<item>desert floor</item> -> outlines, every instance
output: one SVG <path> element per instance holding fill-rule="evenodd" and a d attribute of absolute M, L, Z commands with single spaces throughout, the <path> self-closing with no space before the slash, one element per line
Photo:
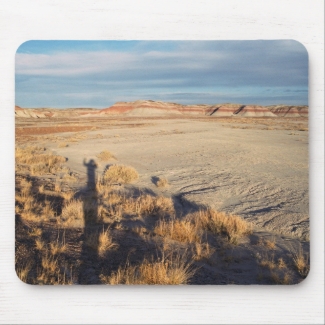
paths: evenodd
<path fill-rule="evenodd" d="M 184 118 L 168 117 L 126 118 L 105 117 L 101 118 L 83 118 L 66 120 L 34 119 L 16 119 L 16 146 L 36 145 L 44 147 L 56 154 L 67 158 L 66 164 L 75 180 L 67 185 L 76 192 L 87 188 L 87 169 L 84 163 L 92 159 L 97 162 L 96 172 L 99 178 L 109 166 L 115 164 L 129 165 L 135 168 L 139 174 L 139 180 L 124 187 L 155 196 L 164 196 L 172 199 L 176 211 L 181 215 L 199 211 L 203 207 L 210 207 L 218 211 L 237 215 L 253 224 L 254 232 L 235 245 L 226 245 L 216 244 L 216 251 L 210 261 L 200 262 L 200 268 L 188 283 L 197 284 L 226 284 L 281 283 L 281 275 L 276 276 L 274 272 L 275 267 L 263 267 L 262 258 L 276 261 L 283 258 L 289 266 L 290 258 L 294 256 L 293 251 L 309 252 L 308 141 L 308 119 L 262 118 L 202 118 L 192 117 Z M 97 269 L 89 265 L 90 280 L 78 281 L 84 283 L 99 283 Z M 105 150 L 111 152 L 115 158 L 108 161 L 101 161 L 96 155 Z M 288 267 L 292 283 L 300 282 L 302 277 Z M 44 175 L 37 180 L 46 180 L 54 182 L 58 175 Z M 168 179 L 168 186 L 158 187 L 156 183 L 161 178 Z M 127 251 L 127 247 L 123 247 L 122 233 L 117 236 L 120 249 Z M 19 235 L 18 246 L 24 244 L 23 235 Z M 145 253 L 138 255 L 138 260 L 144 257 Z M 124 186 L 115 183 L 116 188 Z M 78 259 L 77 252 L 73 258 Z"/>

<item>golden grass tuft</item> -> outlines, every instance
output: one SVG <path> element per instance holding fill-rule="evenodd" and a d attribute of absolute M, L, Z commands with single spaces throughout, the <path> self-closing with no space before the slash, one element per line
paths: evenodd
<path fill-rule="evenodd" d="M 58 148 L 61 148 L 68 147 L 68 144 L 64 142 L 62 142 L 58 144 Z"/>
<path fill-rule="evenodd" d="M 281 269 L 288 267 L 287 266 L 284 260 L 282 259 L 284 258 L 279 258 L 278 261 L 278 268 Z"/>
<path fill-rule="evenodd" d="M 28 275 L 31 269 L 31 264 L 29 263 L 28 262 L 25 266 L 21 267 L 16 267 L 16 273 L 19 279 L 24 282 L 27 283 Z"/>
<path fill-rule="evenodd" d="M 202 232 L 198 225 L 188 220 L 176 220 L 174 219 L 169 221 L 164 220 L 160 220 L 154 230 L 155 233 L 165 238 L 169 238 L 180 242 L 189 243 L 200 242 L 201 238 Z"/>
<path fill-rule="evenodd" d="M 194 275 L 195 271 L 192 267 L 192 264 L 179 254 L 173 258 L 163 258 L 158 261 L 150 261 L 146 258 L 139 266 L 134 266 L 126 265 L 124 268 L 119 266 L 119 269 L 110 276 L 105 276 L 101 275 L 100 278 L 103 283 L 112 285 L 125 284 L 133 285 L 137 284 L 142 285 L 172 285 L 187 284 L 192 276 Z"/>
<path fill-rule="evenodd" d="M 68 182 L 69 182 L 73 183 L 77 181 L 77 178 L 71 173 L 65 173 L 63 177 L 62 178 L 63 181 Z"/>
<path fill-rule="evenodd" d="M 67 249 L 67 244 L 65 242 L 65 237 L 60 243 L 59 240 L 59 236 L 56 241 L 50 243 L 50 249 L 51 253 L 53 256 L 58 255 L 66 251 Z"/>
<path fill-rule="evenodd" d="M 283 285 L 288 285 L 292 284 L 292 278 L 290 274 L 288 273 L 284 273 L 282 276 L 276 272 L 272 271 L 270 275 L 270 279 L 271 279 L 273 283 Z"/>
<path fill-rule="evenodd" d="M 267 248 L 271 250 L 275 250 L 276 246 L 276 240 L 274 236 L 272 239 L 268 239 L 264 241 L 264 244 Z"/>
<path fill-rule="evenodd" d="M 35 246 L 37 250 L 42 251 L 43 251 L 46 245 L 45 242 L 40 239 L 36 239 L 35 242 Z"/>
<path fill-rule="evenodd" d="M 156 183 L 156 186 L 162 188 L 160 187 L 165 187 L 169 186 L 168 180 L 165 178 L 159 178 Z"/>
<path fill-rule="evenodd" d="M 251 224 L 244 220 L 240 217 L 235 215 L 228 215 L 224 213 L 216 211 L 212 209 L 208 209 L 206 210 L 202 210 L 193 214 L 192 217 L 200 224 L 202 228 L 210 231 L 216 234 L 223 233 L 227 235 L 229 242 L 233 244 L 237 244 L 239 238 L 252 232 L 252 228 Z"/>
<path fill-rule="evenodd" d="M 302 247 L 301 246 L 296 250 L 294 250 L 290 253 L 292 253 L 293 263 L 297 271 L 301 276 L 305 278 L 308 274 L 310 269 L 309 258 L 308 254 L 304 254 L 303 251 Z"/>
<path fill-rule="evenodd" d="M 63 192 L 61 193 L 62 199 L 63 197 L 65 201 L 69 201 L 74 197 L 75 193 L 74 191 L 69 191 L 65 192 Z"/>
<path fill-rule="evenodd" d="M 62 212 L 59 220 L 59 224 L 60 224 L 64 227 L 69 227 L 80 228 L 84 227 L 84 217 L 83 202 L 80 200 L 73 199 L 72 201 L 66 202 L 62 210 Z"/>
<path fill-rule="evenodd" d="M 107 150 L 103 150 L 105 151 L 100 152 L 96 157 L 100 159 L 102 161 L 108 161 L 114 159 L 114 160 L 116 159 L 114 155 Z"/>
<path fill-rule="evenodd" d="M 40 185 L 38 189 L 39 193 L 42 194 L 44 193 L 45 189 L 44 183 L 43 185 Z"/>
<path fill-rule="evenodd" d="M 262 258 L 259 262 L 259 265 L 262 267 L 266 268 L 270 270 L 274 270 L 277 266 L 277 265 L 274 260 L 274 254 L 272 254 L 271 257 L 267 255 Z"/>
<path fill-rule="evenodd" d="M 34 237 L 41 237 L 42 233 L 42 229 L 40 228 L 35 227 L 31 228 L 29 232 L 28 231 L 29 236 Z"/>
<path fill-rule="evenodd" d="M 49 173 L 54 173 L 60 171 L 62 168 L 62 164 L 67 160 L 64 157 L 45 152 L 45 148 L 38 147 L 32 146 L 26 147 L 16 147 L 15 152 L 16 162 L 18 169 L 21 164 L 27 166 L 30 171 L 32 175 L 41 175 Z"/>
<path fill-rule="evenodd" d="M 130 183 L 138 179 L 139 177 L 138 173 L 137 172 L 133 167 L 122 165 L 112 165 L 105 171 L 103 176 L 103 180 L 108 183 Z"/>
<path fill-rule="evenodd" d="M 204 243 L 196 242 L 194 248 L 194 254 L 193 256 L 194 260 L 209 260 L 214 253 L 215 253 L 215 249 L 211 247 L 208 243 Z"/>
<path fill-rule="evenodd" d="M 55 213 L 52 207 L 51 202 L 46 200 L 45 203 L 45 204 L 42 209 L 42 214 L 44 219 L 48 219 L 54 217 Z"/>
<path fill-rule="evenodd" d="M 137 199 L 133 200 L 125 201 L 123 205 L 124 211 L 130 212 L 135 211 L 137 215 L 141 216 L 145 216 L 156 215 L 163 217 L 165 216 L 174 214 L 174 206 L 171 198 L 161 197 L 163 196 L 155 197 L 148 195 L 140 195 Z"/>
<path fill-rule="evenodd" d="M 105 254 L 107 251 L 118 247 L 118 244 L 114 243 L 111 235 L 108 228 L 105 232 L 103 228 L 103 231 L 99 234 L 98 241 L 98 255 L 102 257 L 106 255 Z"/>

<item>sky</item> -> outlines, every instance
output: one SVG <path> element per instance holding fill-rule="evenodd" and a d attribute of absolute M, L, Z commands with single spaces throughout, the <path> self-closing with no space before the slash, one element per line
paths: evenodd
<path fill-rule="evenodd" d="M 22 43 L 15 54 L 15 88 L 16 106 L 37 108 L 46 107 L 58 108 L 81 107 L 106 108 L 119 101 L 152 100 L 190 104 L 205 104 L 232 103 L 266 105 L 284 104 L 291 105 L 308 105 L 308 53 L 301 43 L 291 40 L 257 41 L 36 41 Z"/>

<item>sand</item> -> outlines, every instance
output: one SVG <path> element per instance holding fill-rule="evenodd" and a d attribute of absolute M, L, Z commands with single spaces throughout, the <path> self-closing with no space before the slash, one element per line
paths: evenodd
<path fill-rule="evenodd" d="M 96 172 L 101 173 L 108 164 L 119 163 L 133 166 L 140 173 L 140 180 L 134 185 L 140 188 L 147 188 L 157 193 L 177 198 L 181 202 L 191 202 L 210 206 L 218 210 L 239 215 L 252 222 L 259 229 L 306 239 L 309 239 L 308 184 L 308 131 L 264 129 L 254 122 L 250 128 L 233 128 L 231 123 L 223 124 L 217 121 L 210 121 L 190 119 L 156 119 L 144 121 L 140 119 L 122 121 L 120 125 L 105 127 L 101 130 L 83 132 L 88 137 L 80 142 L 70 143 L 68 147 L 59 149 L 56 142 L 48 142 L 45 146 L 68 158 L 68 166 L 80 175 L 81 186 L 86 180 L 86 172 L 82 159 L 97 159 L 96 155 L 105 149 L 117 156 L 117 160 L 101 164 Z M 155 177 L 167 177 L 170 186 L 161 190 L 155 186 L 154 181 Z M 141 122 L 141 127 L 128 127 L 136 122 Z M 104 138 L 93 138 L 100 133 Z M 67 132 L 60 136 L 70 136 Z M 96 125 L 100 126 L 100 120 Z"/>

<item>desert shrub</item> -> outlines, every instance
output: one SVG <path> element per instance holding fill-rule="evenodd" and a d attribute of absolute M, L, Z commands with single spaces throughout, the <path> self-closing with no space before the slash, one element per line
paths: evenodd
<path fill-rule="evenodd" d="M 308 254 L 304 254 L 302 247 L 301 246 L 297 249 L 295 249 L 291 252 L 293 260 L 293 263 L 297 271 L 301 276 L 305 278 L 308 274 L 310 269 L 309 258 Z"/>
<path fill-rule="evenodd" d="M 68 144 L 64 142 L 62 142 L 58 144 L 58 148 L 61 148 L 68 147 Z"/>
<path fill-rule="evenodd" d="M 187 284 L 192 276 L 194 275 L 195 271 L 192 266 L 193 265 L 178 253 L 174 258 L 170 257 L 155 261 L 145 259 L 139 266 L 133 266 L 127 265 L 124 267 L 119 267 L 119 269 L 110 276 L 105 276 L 101 275 L 100 278 L 103 283 L 112 285 L 123 284 L 137 284 L 144 285 L 142 284 L 155 285 L 170 285 Z"/>
<path fill-rule="evenodd" d="M 133 200 L 133 204 L 131 204 L 131 209 L 137 214 L 142 216 L 157 215 L 163 217 L 174 213 L 174 207 L 172 199 L 161 196 L 156 197 L 149 195 L 141 195 L 135 200 Z"/>
<path fill-rule="evenodd" d="M 22 148 L 17 146 L 15 153 L 16 159 L 16 164 L 21 165 L 26 165 L 30 171 L 34 175 L 40 175 L 48 173 L 56 173 L 62 169 L 62 165 L 66 160 L 66 158 L 50 153 L 46 153 L 44 148 L 38 147 L 26 147 Z"/>
<path fill-rule="evenodd" d="M 116 159 L 113 154 L 108 151 L 109 150 L 105 150 L 101 152 L 99 152 L 101 153 L 97 155 L 97 159 L 98 158 L 102 161 L 107 161 L 112 159 Z"/>
<path fill-rule="evenodd" d="M 202 243 L 199 241 L 195 243 L 193 251 L 193 258 L 196 260 L 201 260 L 206 259 L 204 260 L 209 260 L 212 255 L 213 255 L 215 251 L 216 250 L 207 243 Z"/>
<path fill-rule="evenodd" d="M 51 242 L 50 245 L 50 249 L 52 256 L 60 254 L 66 251 L 67 249 L 67 244 L 66 244 L 64 239 L 61 241 L 60 242 L 58 237 L 57 240 L 55 242 Z"/>
<path fill-rule="evenodd" d="M 266 239 L 264 242 L 264 244 L 268 249 L 272 250 L 275 250 L 276 246 L 276 241 L 275 237 L 274 237 L 270 239 Z"/>
<path fill-rule="evenodd" d="M 216 211 L 212 209 L 207 209 L 196 213 L 192 216 L 196 221 L 200 223 L 202 228 L 210 231 L 216 234 L 225 234 L 228 238 L 229 242 L 235 244 L 239 241 L 237 240 L 244 235 L 251 233 L 252 229 L 251 224 L 244 220 L 240 217 L 235 215 L 228 215 L 224 213 Z"/>
<path fill-rule="evenodd" d="M 84 218 L 83 201 L 74 199 L 66 203 L 63 208 L 62 211 L 59 221 L 60 224 L 65 227 L 75 227 L 77 228 L 84 227 Z"/>
<path fill-rule="evenodd" d="M 165 178 L 159 178 L 156 183 L 156 186 L 159 187 L 167 187 L 169 184 L 167 179 Z"/>
<path fill-rule="evenodd" d="M 32 264 L 28 263 L 24 266 L 16 267 L 16 273 L 19 279 L 24 282 L 27 283 L 28 276 L 31 269 L 31 265 Z"/>
<path fill-rule="evenodd" d="M 100 256 L 104 256 L 107 251 L 118 247 L 118 245 L 117 244 L 113 242 L 112 236 L 109 231 L 109 229 L 108 228 L 105 232 L 103 228 L 103 231 L 99 234 L 98 241 L 98 255 Z"/>
<path fill-rule="evenodd" d="M 265 256 L 261 257 L 260 262 L 259 260 L 259 265 L 264 268 L 266 268 L 270 270 L 273 270 L 277 268 L 277 264 L 274 259 L 274 254 L 270 254 L 272 255 L 270 257 L 267 253 Z"/>
<path fill-rule="evenodd" d="M 64 200 L 69 201 L 74 197 L 75 193 L 74 191 L 65 191 L 67 192 L 62 192 L 61 195 Z"/>
<path fill-rule="evenodd" d="M 65 173 L 62 178 L 63 181 L 68 182 L 72 182 L 72 183 L 77 181 L 77 178 L 70 172 L 71 173 L 67 172 L 69 173 Z"/>
<path fill-rule="evenodd" d="M 136 180 L 139 176 L 137 172 L 133 167 L 122 165 L 112 165 L 105 171 L 103 176 L 103 180 L 108 183 L 130 183 Z"/>
<path fill-rule="evenodd" d="M 41 262 L 41 266 L 37 269 L 37 276 L 35 280 L 34 278 L 34 283 L 41 284 L 57 285 L 59 284 L 61 285 L 72 284 L 72 275 L 68 279 L 65 268 L 62 269 L 59 264 L 58 259 L 53 256 L 51 256 L 47 253 L 42 256 Z"/>
<path fill-rule="evenodd" d="M 169 238 L 178 241 L 186 243 L 192 243 L 201 241 L 202 232 L 198 225 L 188 220 L 176 220 L 174 219 L 169 221 L 164 220 L 160 220 L 154 230 L 155 233 L 165 238 Z"/>

